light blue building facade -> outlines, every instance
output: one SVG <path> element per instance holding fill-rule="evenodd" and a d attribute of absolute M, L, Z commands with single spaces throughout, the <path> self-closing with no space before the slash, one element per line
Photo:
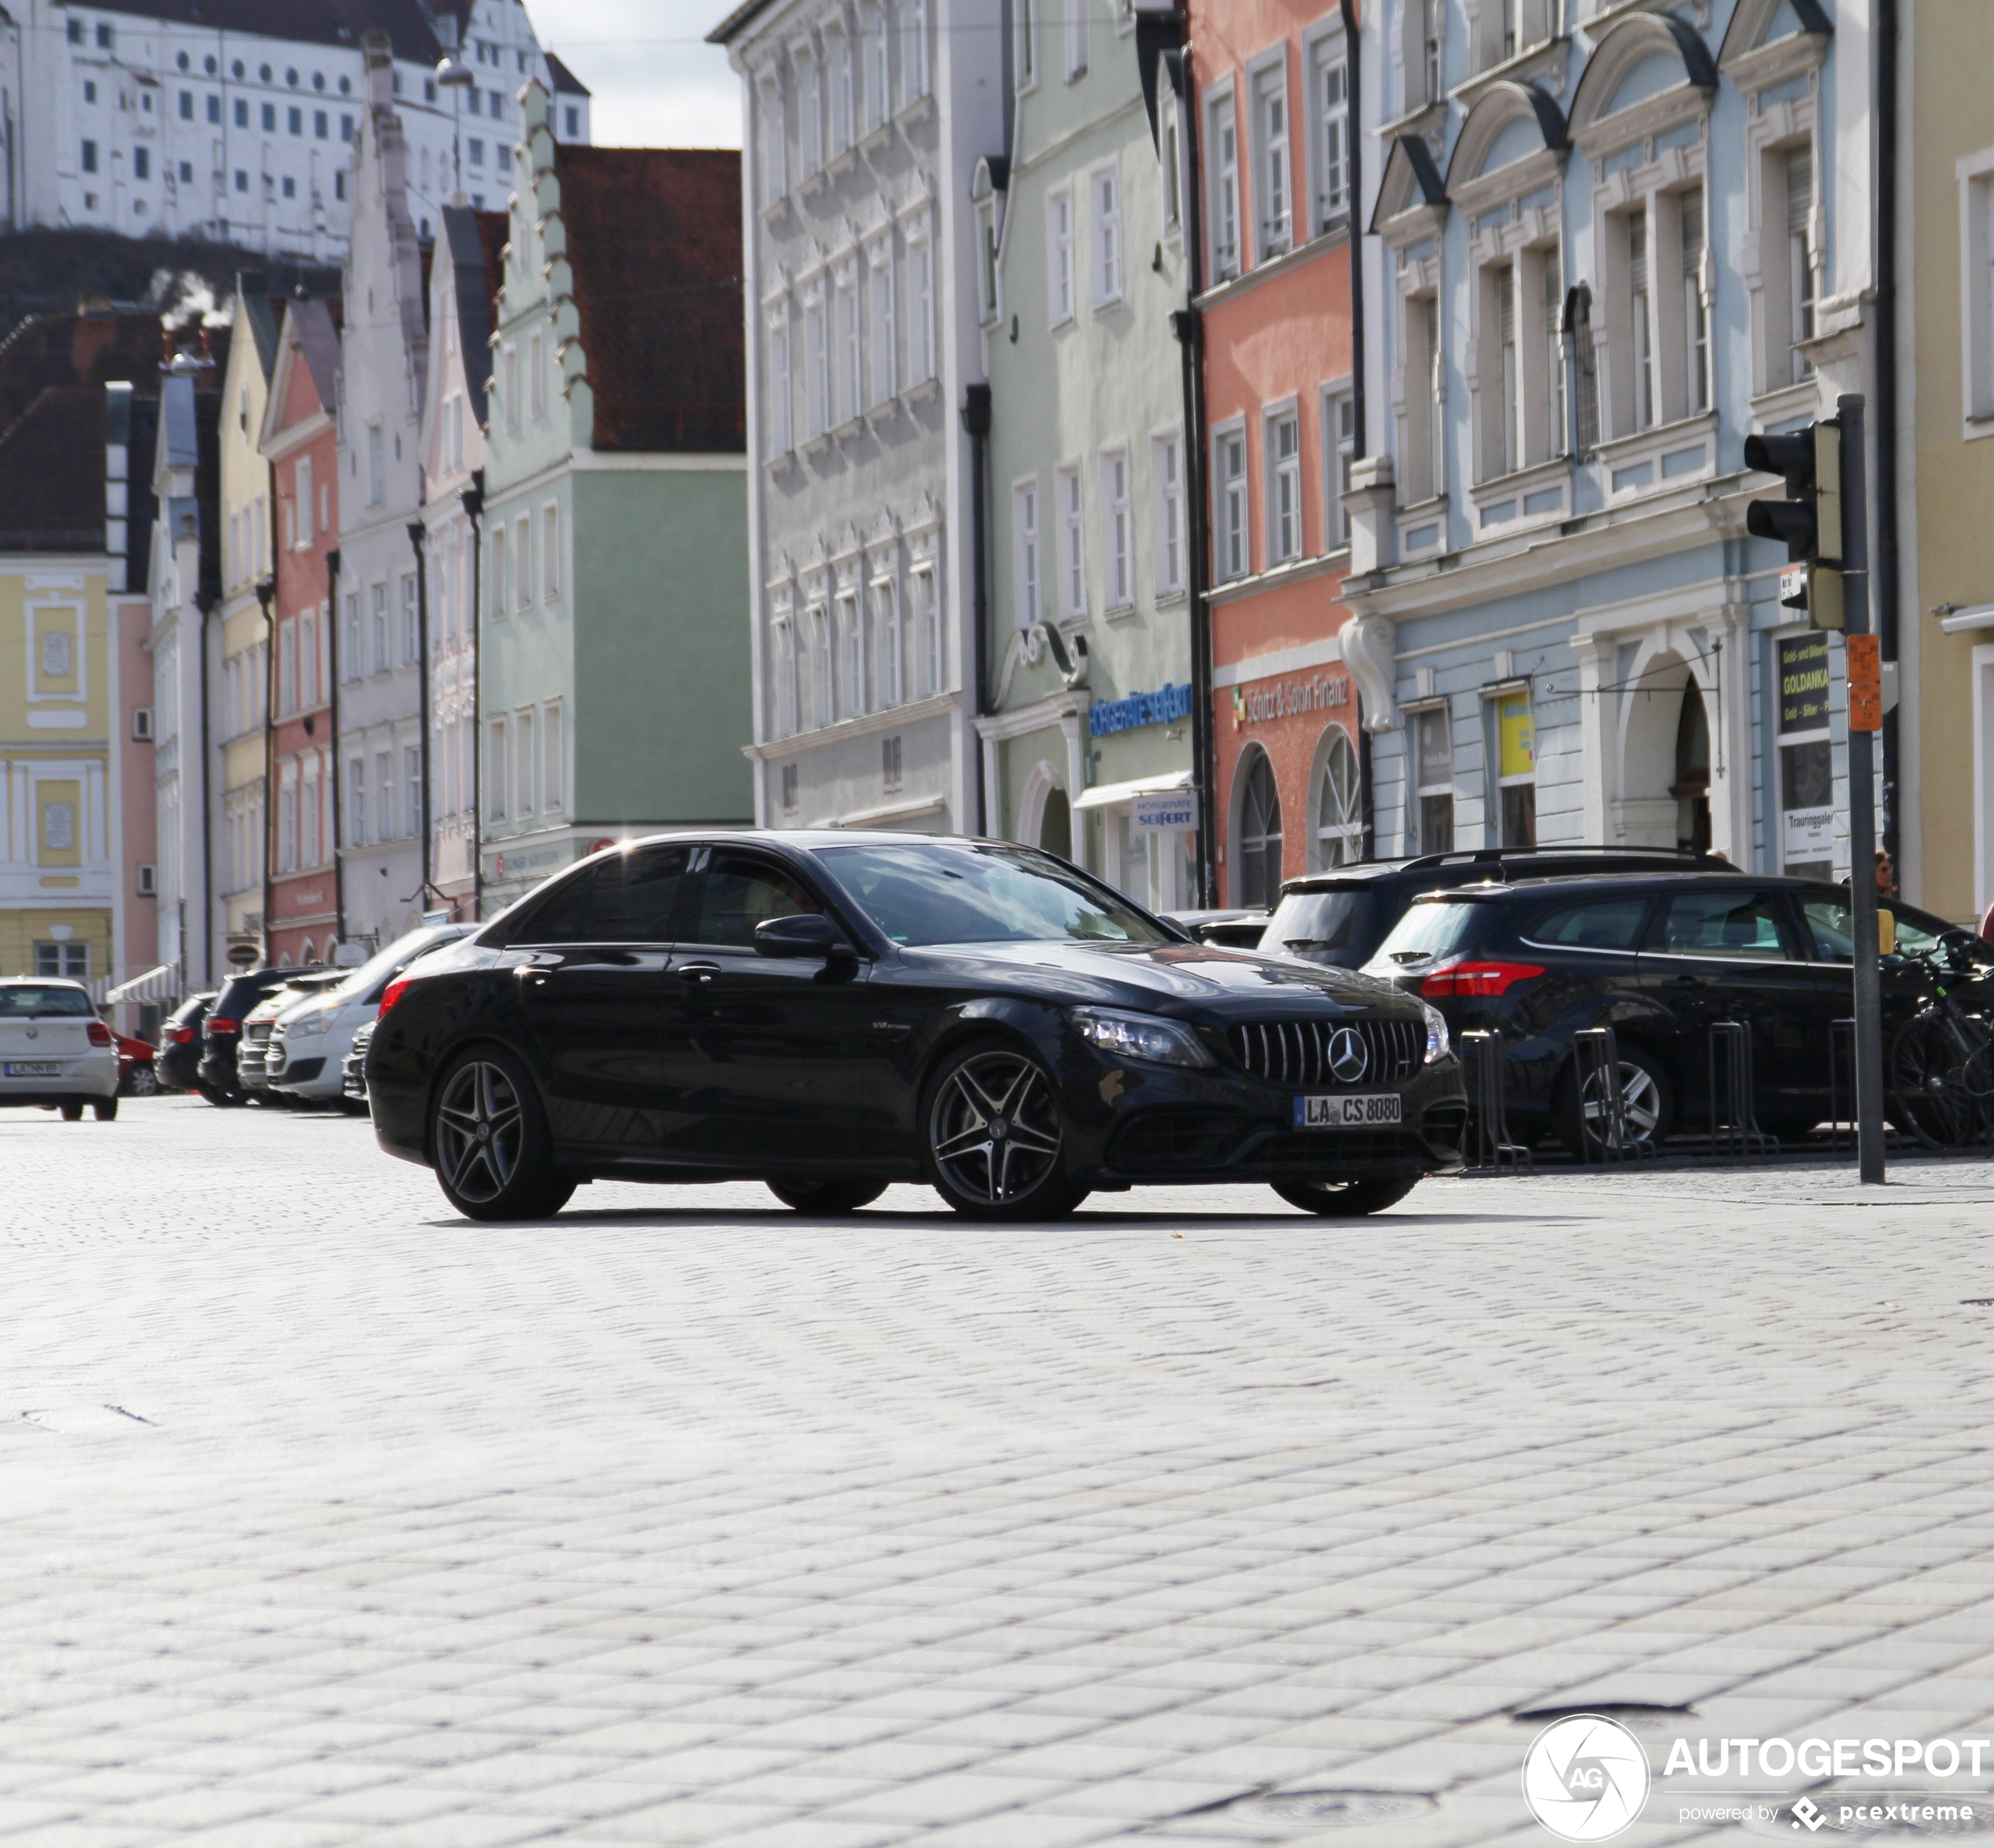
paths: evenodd
<path fill-rule="evenodd" d="M 1365 26 L 1371 244 L 1366 294 L 1370 444 L 1346 498 L 1354 532 L 1346 654 L 1363 693 L 1379 854 L 1544 842 L 1707 845 L 1755 871 L 1847 874 L 1839 644 L 1777 602 L 1782 549 L 1744 535 L 1745 503 L 1780 489 L 1743 466 L 1745 436 L 1802 425 L 1863 385 L 1869 369 L 1869 82 L 1861 0 L 1695 0 L 1669 9 L 1638 0 L 1385 0 Z"/>

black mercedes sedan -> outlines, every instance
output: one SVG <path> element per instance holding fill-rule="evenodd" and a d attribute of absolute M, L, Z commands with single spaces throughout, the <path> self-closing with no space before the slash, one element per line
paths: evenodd
<path fill-rule="evenodd" d="M 983 1219 L 1061 1216 L 1090 1193 L 1155 1182 L 1263 1181 L 1305 1210 L 1338 1218 L 1372 1213 L 1404 1197 L 1423 1175 L 1459 1165 L 1466 1115 L 1460 1071 L 1439 1010 L 1375 979 L 1202 945 L 1055 856 L 1006 842 L 827 831 L 656 838 L 604 850 L 551 881 L 466 940 L 423 959 L 385 992 L 365 1072 L 378 1140 L 390 1154 L 432 1167 L 451 1203 L 475 1219 L 534 1218 L 555 1213 L 585 1181 L 759 1179 L 797 1211 L 851 1212 L 897 1181 L 928 1182 L 959 1212 Z"/>

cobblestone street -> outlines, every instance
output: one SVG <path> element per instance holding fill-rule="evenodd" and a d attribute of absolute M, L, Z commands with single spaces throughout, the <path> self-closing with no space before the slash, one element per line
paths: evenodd
<path fill-rule="evenodd" d="M 555 1222 L 511 1229 L 458 1221 L 426 1174 L 379 1156 L 367 1123 L 162 1099 L 129 1102 L 116 1125 L 0 1117 L 6 1320 L 0 1360 L 0 1837 L 68 1848 L 171 1843 L 485 1848 L 528 1840 L 761 1848 L 1066 1848 L 1101 1843 L 1545 1842 L 1519 1794 L 1529 1713 L 1587 1704 L 1691 1708 L 1699 1732 L 1955 1737 L 1994 1731 L 1994 1169 L 1901 1163 L 1882 1198 L 1862 1198 L 1846 1171 L 1665 1173 L 1431 1182 L 1371 1222 L 1316 1222 L 1257 1189 L 1097 1196 L 1068 1225 L 979 1228 L 907 1188 L 849 1221 L 798 1218 L 759 1188 L 588 1187 Z M 1630 1841 L 1741 1839 L 1678 1822 L 1658 1793 Z M 1682 1715 L 1650 1718 L 1655 1770 Z"/>

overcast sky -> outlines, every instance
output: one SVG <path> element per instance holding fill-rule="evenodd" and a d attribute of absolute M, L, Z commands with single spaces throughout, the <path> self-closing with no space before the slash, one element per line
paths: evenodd
<path fill-rule="evenodd" d="M 592 92 L 593 140 L 601 145 L 739 147 L 740 138 L 740 86 L 721 49 L 704 45 L 704 36 L 732 7 L 720 0 L 526 0 L 542 46 L 558 53 Z"/>

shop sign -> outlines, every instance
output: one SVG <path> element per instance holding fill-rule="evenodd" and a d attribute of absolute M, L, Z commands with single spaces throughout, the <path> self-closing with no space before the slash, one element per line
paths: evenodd
<path fill-rule="evenodd" d="M 1165 685 L 1155 692 L 1134 692 L 1119 700 L 1095 703 L 1090 709 L 1090 732 L 1095 737 L 1147 725 L 1188 719 L 1191 712 L 1191 686 L 1185 683 Z"/>
<path fill-rule="evenodd" d="M 1318 674 L 1256 685 L 1236 685 L 1233 689 L 1233 717 L 1235 729 L 1314 711 L 1349 705 L 1350 684 L 1347 676 Z"/>
<path fill-rule="evenodd" d="M 573 842 L 567 842 L 523 852 L 498 852 L 491 878 L 498 879 L 524 876 L 569 863 L 573 858 Z"/>
<path fill-rule="evenodd" d="M 1802 809 L 1791 809 L 1782 811 L 1783 836 L 1782 865 L 1833 859 L 1835 845 L 1834 830 L 1835 812 L 1831 805 Z"/>
<path fill-rule="evenodd" d="M 1198 791 L 1192 788 L 1138 794 L 1132 800 L 1131 824 L 1138 829 L 1160 831 L 1195 831 L 1198 825 Z"/>
<path fill-rule="evenodd" d="M 1828 634 L 1818 631 L 1780 640 L 1778 645 L 1780 687 L 1779 730 L 1781 734 L 1819 730 L 1829 724 L 1830 660 Z"/>
<path fill-rule="evenodd" d="M 1496 701 L 1498 731 L 1499 776 L 1503 778 L 1534 775 L 1534 716 L 1529 693 L 1519 692 L 1503 696 Z"/>

